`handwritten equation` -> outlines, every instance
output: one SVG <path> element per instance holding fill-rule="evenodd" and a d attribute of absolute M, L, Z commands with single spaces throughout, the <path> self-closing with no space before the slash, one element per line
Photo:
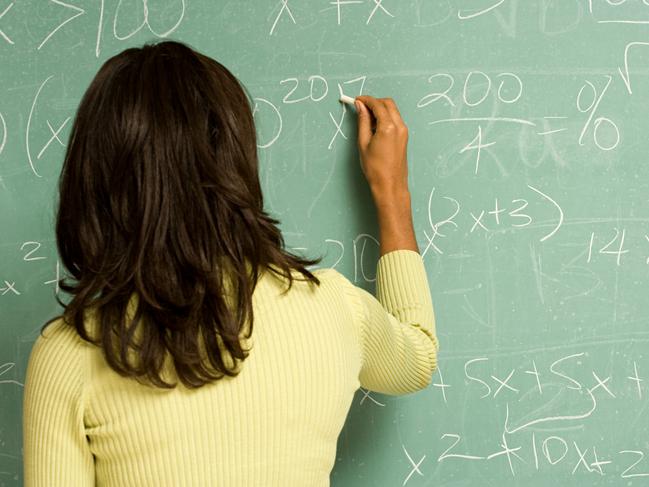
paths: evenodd
<path fill-rule="evenodd" d="M 540 368 L 535 358 L 528 359 L 521 366 L 495 372 L 489 357 L 476 357 L 462 362 L 460 375 L 454 371 L 453 375 L 460 383 L 445 381 L 443 372 L 458 361 L 451 359 L 451 365 L 439 367 L 430 395 L 440 399 L 443 404 L 452 404 L 463 397 L 469 397 L 481 411 L 493 404 L 505 404 L 500 418 L 503 426 L 502 436 L 491 441 L 476 442 L 472 433 L 444 428 L 436 443 L 436 456 L 426 461 L 427 455 L 413 458 L 414 448 L 401 443 L 402 453 L 409 461 L 402 485 L 407 484 L 415 474 L 426 478 L 425 472 L 437 468 L 428 464 L 449 462 L 455 466 L 468 462 L 502 462 L 512 477 L 543 471 L 568 472 L 571 476 L 578 474 L 627 479 L 649 477 L 649 468 L 645 456 L 647 451 L 627 448 L 611 451 L 611 441 L 601 441 L 597 444 L 587 444 L 575 437 L 587 427 L 597 428 L 597 414 L 604 404 L 619 401 L 628 405 L 634 402 L 640 405 L 644 403 L 643 396 L 646 392 L 645 378 L 640 374 L 637 360 L 629 360 L 627 372 L 619 371 L 615 377 L 609 373 L 605 373 L 589 363 L 595 358 L 593 353 L 583 351 L 561 356 L 550 363 L 546 369 Z M 387 404 L 365 389 L 359 402 L 363 409 L 384 408 Z M 558 397 L 566 397 L 568 407 L 559 414 L 550 414 L 544 406 L 546 401 L 557 402 Z M 633 428 L 642 418 L 642 413 L 625 427 Z M 485 449 L 482 444 L 493 444 L 492 449 Z"/>

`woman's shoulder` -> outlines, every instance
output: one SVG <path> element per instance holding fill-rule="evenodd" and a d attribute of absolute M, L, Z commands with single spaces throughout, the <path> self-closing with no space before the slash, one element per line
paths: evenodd
<path fill-rule="evenodd" d="M 32 357 L 41 356 L 39 360 L 56 360 L 56 355 L 84 348 L 90 344 L 79 335 L 75 327 L 68 323 L 60 316 L 49 321 L 44 325 L 40 329 L 32 347 L 31 353 Z M 88 328 L 87 322 L 85 327 Z"/>
<path fill-rule="evenodd" d="M 62 388 L 76 388 L 83 373 L 84 367 L 84 352 L 89 344 L 80 337 L 75 328 L 66 323 L 63 318 L 59 317 L 51 320 L 41 327 L 30 351 L 25 381 L 31 386 L 46 387 L 42 384 L 48 384 L 48 387 L 55 387 L 55 383 Z"/>

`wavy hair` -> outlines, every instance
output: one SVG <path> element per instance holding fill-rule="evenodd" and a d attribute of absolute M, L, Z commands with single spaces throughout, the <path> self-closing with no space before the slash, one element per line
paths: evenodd
<path fill-rule="evenodd" d="M 178 384 L 166 382 L 161 375 L 166 359 L 171 358 L 178 377 L 190 389 L 240 372 L 239 366 L 249 353 L 242 340 L 250 338 L 253 327 L 252 294 L 263 271 L 288 279 L 287 293 L 296 278 L 319 286 L 320 280 L 306 268 L 323 260 L 302 258 L 287 251 L 277 221 L 264 211 L 258 168 L 257 144 L 250 95 L 236 77 L 220 63 L 178 41 L 164 41 L 127 49 L 104 62 L 83 96 L 74 119 L 59 182 L 59 198 L 56 226 L 57 249 L 72 283 L 60 279 L 59 288 L 73 296 L 67 305 L 57 298 L 64 311 L 41 328 L 61 318 L 85 340 L 101 347 L 108 365 L 120 375 L 162 388 L 174 388 Z M 99 331 L 91 338 L 84 324 L 90 311 Z"/>

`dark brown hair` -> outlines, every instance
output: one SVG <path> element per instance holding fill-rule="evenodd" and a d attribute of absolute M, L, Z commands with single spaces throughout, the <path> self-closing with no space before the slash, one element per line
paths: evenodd
<path fill-rule="evenodd" d="M 288 280 L 287 292 L 295 279 L 321 284 L 317 277 L 306 268 L 323 260 L 302 258 L 287 251 L 277 221 L 264 211 L 258 168 L 256 135 L 249 93 L 236 77 L 221 64 L 178 41 L 164 41 L 127 49 L 104 62 L 82 98 L 74 121 L 59 182 L 59 204 L 56 225 L 57 246 L 62 261 L 74 284 L 59 280 L 60 288 L 73 296 L 64 309 L 62 315 L 47 322 L 42 329 L 60 317 L 85 340 L 101 347 L 108 365 L 121 375 L 163 388 L 176 387 L 162 379 L 161 372 L 169 352 L 178 377 L 188 387 L 198 387 L 226 376 L 237 376 L 240 363 L 250 354 L 240 341 L 248 323 L 246 338 L 251 338 L 253 318 L 252 295 L 261 273 L 267 270 Z M 97 337 L 90 337 L 83 322 L 91 309 L 98 328 Z M 129 303 L 133 296 L 137 305 L 133 314 Z M 294 270 L 304 277 L 292 276 Z"/>

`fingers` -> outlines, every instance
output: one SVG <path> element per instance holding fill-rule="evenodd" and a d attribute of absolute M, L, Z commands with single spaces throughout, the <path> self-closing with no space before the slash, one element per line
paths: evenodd
<path fill-rule="evenodd" d="M 369 144 L 373 134 L 372 123 L 376 119 L 376 132 L 387 133 L 398 132 L 407 134 L 407 128 L 402 119 L 396 104 L 392 98 L 375 98 L 368 95 L 362 95 L 355 98 L 359 102 L 361 106 L 358 112 L 358 143 L 360 147 L 365 147 Z"/>
<path fill-rule="evenodd" d="M 377 120 L 377 130 L 384 131 L 390 131 L 395 128 L 403 130 L 407 128 L 402 118 L 395 102 L 392 98 L 376 98 L 366 95 L 362 95 L 355 98 L 366 104 L 364 105 L 369 108 L 374 116 Z"/>
<path fill-rule="evenodd" d="M 370 114 L 368 108 L 359 100 L 355 102 L 358 106 L 358 145 L 362 148 L 366 147 L 369 143 L 372 135 L 371 126 Z"/>
<path fill-rule="evenodd" d="M 403 129 L 406 127 L 396 104 L 392 98 L 383 98 L 379 100 L 384 102 L 388 112 L 390 115 L 393 122 L 398 128 Z"/>
<path fill-rule="evenodd" d="M 376 126 L 377 130 L 383 130 L 393 123 L 392 118 L 383 102 L 379 99 L 366 95 L 362 95 L 355 98 L 362 102 L 369 109 L 371 113 L 376 119 Z"/>

